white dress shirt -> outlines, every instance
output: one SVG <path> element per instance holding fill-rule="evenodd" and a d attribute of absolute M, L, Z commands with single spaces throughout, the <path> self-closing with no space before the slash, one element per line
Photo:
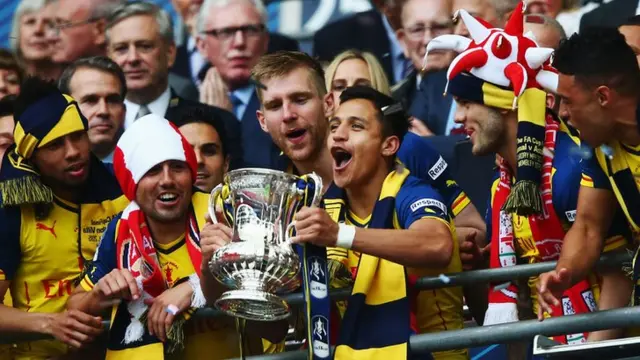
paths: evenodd
<path fill-rule="evenodd" d="M 171 98 L 171 92 L 169 86 L 167 86 L 166 90 L 157 98 L 150 103 L 146 104 L 149 109 L 151 113 L 164 117 L 168 108 Z M 124 104 L 125 102 L 126 112 L 124 126 L 125 131 L 135 120 L 137 114 L 140 109 L 141 105 L 132 102 L 125 98 Z"/>

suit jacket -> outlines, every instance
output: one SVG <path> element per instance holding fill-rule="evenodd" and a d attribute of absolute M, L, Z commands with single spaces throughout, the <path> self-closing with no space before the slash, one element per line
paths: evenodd
<path fill-rule="evenodd" d="M 176 59 L 170 71 L 173 73 L 188 79 L 192 79 L 191 71 L 190 56 L 187 47 L 188 37 L 183 41 L 182 45 L 177 48 Z M 270 37 L 267 52 L 270 53 L 281 50 L 294 51 L 299 51 L 299 45 L 297 41 L 293 39 L 277 33 L 270 33 Z"/>
<path fill-rule="evenodd" d="M 313 53 L 320 61 L 331 62 L 337 55 L 346 50 L 353 49 L 370 52 L 375 55 L 382 65 L 388 78 L 393 83 L 394 75 L 392 61 L 390 56 L 391 46 L 386 30 L 383 23 L 382 15 L 376 10 L 365 11 L 336 21 L 327 25 L 315 33 L 313 40 Z"/>
<path fill-rule="evenodd" d="M 181 97 L 195 102 L 199 101 L 199 92 L 197 88 L 190 79 L 173 73 L 169 73 L 169 84 L 172 90 L 173 90 Z"/>
<path fill-rule="evenodd" d="M 188 107 L 207 107 L 212 109 L 221 120 L 224 125 L 224 134 L 220 134 L 225 140 L 225 146 L 227 147 L 230 160 L 229 170 L 231 170 L 243 167 L 243 163 L 242 159 L 243 155 L 242 140 L 240 124 L 234 114 L 221 108 L 211 106 L 183 98 L 177 95 L 173 88 L 171 91 L 171 99 L 169 105 L 165 114 L 165 118 L 170 121 L 175 122 L 179 112 Z"/>
<path fill-rule="evenodd" d="M 602 5 L 587 13 L 582 16 L 580 24 L 580 32 L 582 32 L 585 28 L 598 26 L 601 27 L 618 27 L 628 19 L 636 14 L 636 12 L 640 0 L 614 0 L 610 2 Z"/>
<path fill-rule="evenodd" d="M 254 167 L 274 169 L 279 170 L 286 167 L 286 158 L 280 155 L 281 151 L 273 142 L 269 134 L 263 131 L 256 116 L 256 112 L 260 107 L 259 99 L 254 91 L 241 119 L 240 124 L 242 139 L 243 161 L 245 167 Z"/>
<path fill-rule="evenodd" d="M 416 86 L 417 78 L 417 73 L 414 71 L 406 78 L 392 88 L 392 95 L 396 101 L 401 102 L 403 106 L 410 115 L 422 120 L 429 129 L 436 135 L 444 135 L 451 108 L 452 98 L 448 93 L 445 97 L 442 95 L 446 85 L 446 70 L 428 74 L 422 79 L 419 91 Z"/>

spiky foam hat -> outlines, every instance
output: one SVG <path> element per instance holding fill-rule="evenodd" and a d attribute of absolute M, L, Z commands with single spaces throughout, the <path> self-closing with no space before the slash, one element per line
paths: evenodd
<path fill-rule="evenodd" d="M 504 206 L 504 210 L 526 216 L 542 213 L 542 201 L 539 190 L 540 186 L 545 128 L 546 104 L 546 95 L 543 89 L 555 90 L 557 86 L 557 73 L 549 64 L 554 49 L 538 47 L 533 33 L 524 34 L 524 12 L 526 5 L 524 0 L 516 8 L 504 29 L 494 28 L 486 22 L 472 16 L 465 10 L 458 10 L 455 16 L 460 18 L 468 29 L 471 39 L 456 35 L 443 35 L 435 38 L 428 44 L 424 62 L 431 50 L 453 50 L 460 53 L 452 62 L 447 72 L 448 82 L 445 91 L 459 98 L 497 108 L 510 110 L 517 109 L 518 119 L 517 148 L 517 180 Z"/>

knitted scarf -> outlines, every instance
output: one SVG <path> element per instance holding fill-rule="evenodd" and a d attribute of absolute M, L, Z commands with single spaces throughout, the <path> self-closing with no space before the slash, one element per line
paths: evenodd
<path fill-rule="evenodd" d="M 560 254 L 560 244 L 565 235 L 562 225 L 554 209 L 551 189 L 553 160 L 557 133 L 560 126 L 549 114 L 546 119 L 546 124 L 544 148 L 544 159 L 542 169 L 542 182 L 543 216 L 529 216 L 528 219 L 534 240 L 542 261 L 548 261 L 557 260 Z M 503 205 L 509 195 L 513 178 L 503 159 L 500 163 L 500 180 L 491 206 L 492 227 L 490 268 L 496 268 L 514 266 L 517 262 L 517 256 L 514 244 L 513 219 L 511 214 L 503 209 Z M 489 306 L 485 315 L 484 325 L 490 325 L 518 321 L 517 304 L 518 287 L 512 282 L 504 284 L 492 284 L 489 294 Z M 595 299 L 588 281 L 582 280 L 564 293 L 559 307 L 554 307 L 551 316 L 558 316 L 584 313 L 596 310 Z M 586 341 L 587 333 L 556 336 L 554 340 L 564 343 L 580 343 Z"/>
<path fill-rule="evenodd" d="M 342 323 L 334 359 L 413 359 L 417 357 L 411 354 L 409 346 L 409 338 L 412 334 L 410 315 L 409 282 L 405 267 L 387 260 L 366 254 L 362 254 L 357 269 L 354 285 Z M 374 207 L 369 228 L 386 229 L 399 229 L 398 223 L 394 219 L 395 197 L 409 174 L 407 169 L 390 172 L 384 181 L 380 197 Z M 346 201 L 346 192 L 332 184 L 325 194 L 324 199 L 325 210 L 338 222 L 344 222 L 347 210 Z M 432 359 L 431 355 L 427 354 L 419 358 Z"/>

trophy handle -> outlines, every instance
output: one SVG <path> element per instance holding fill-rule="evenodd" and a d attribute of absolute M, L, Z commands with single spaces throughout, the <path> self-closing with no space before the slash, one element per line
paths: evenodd
<path fill-rule="evenodd" d="M 291 233 L 292 229 L 294 229 L 296 222 L 295 220 L 292 220 L 286 228 L 285 233 L 285 240 L 284 245 L 292 245 L 290 233 Z"/>
<path fill-rule="evenodd" d="M 210 195 L 209 201 L 208 212 L 211 219 L 212 223 L 216 224 L 219 223 L 219 222 L 216 215 L 217 205 L 216 203 L 222 191 L 223 185 L 224 184 L 220 183 L 213 189 Z"/>
<path fill-rule="evenodd" d="M 304 178 L 307 182 L 307 186 L 305 192 L 309 192 L 309 183 L 313 183 L 313 193 L 309 202 L 308 193 L 307 196 L 307 200 L 305 205 L 311 207 L 318 207 L 321 202 L 323 191 L 323 182 L 321 177 L 314 172 L 311 173 L 304 176 Z"/>

